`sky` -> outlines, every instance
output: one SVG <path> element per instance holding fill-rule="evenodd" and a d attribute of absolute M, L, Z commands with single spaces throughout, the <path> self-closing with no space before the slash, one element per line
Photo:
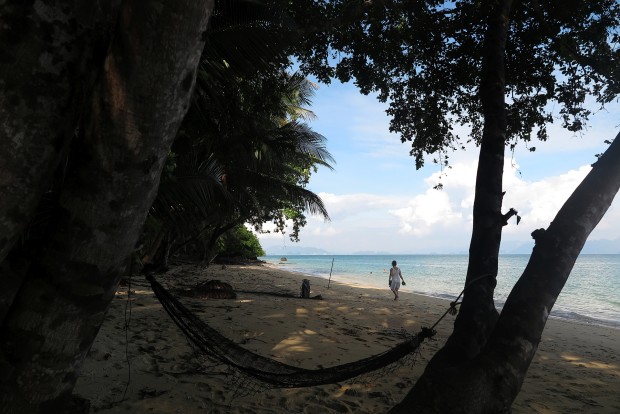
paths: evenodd
<path fill-rule="evenodd" d="M 331 220 L 326 222 L 322 217 L 308 216 L 307 224 L 300 233 L 300 242 L 294 243 L 280 233 L 263 234 L 258 237 L 267 254 L 282 254 L 300 247 L 321 249 L 332 254 L 378 253 L 399 254 L 467 253 L 471 236 L 473 200 L 478 151 L 475 146 L 450 154 L 451 168 L 443 170 L 428 157 L 424 167 L 416 171 L 414 160 L 409 154 L 410 143 L 401 143 L 398 135 L 389 132 L 389 119 L 385 112 L 387 106 L 374 97 L 361 95 L 353 84 L 335 83 L 328 85 L 319 84 L 310 108 L 317 117 L 308 123 L 313 130 L 326 137 L 328 150 L 335 159 L 333 171 L 323 167 L 311 177 L 308 189 L 319 195 L 325 204 Z M 562 129 L 559 120 L 548 127 L 550 138 L 547 142 L 534 141 L 527 145 L 536 147 L 536 152 L 530 152 L 525 144 L 520 144 L 513 154 L 506 152 L 504 180 L 504 212 L 511 207 L 517 210 L 522 218 L 518 226 L 514 218 L 504 227 L 501 251 L 509 254 L 518 248 L 531 250 L 533 243 L 530 234 L 535 228 L 547 228 L 563 203 L 589 171 L 590 166 L 607 147 L 604 141 L 613 139 L 620 130 L 620 104 L 615 102 L 593 116 L 587 130 L 578 135 Z M 620 199 L 619 195 L 588 240 L 612 240 L 620 242 Z M 441 180 L 443 191 L 432 188 Z"/>

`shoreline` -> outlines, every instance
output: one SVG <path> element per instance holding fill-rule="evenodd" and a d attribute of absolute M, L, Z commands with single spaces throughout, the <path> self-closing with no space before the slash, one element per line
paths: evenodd
<path fill-rule="evenodd" d="M 162 308 L 142 276 L 133 276 L 132 281 L 132 297 L 128 301 L 126 288 L 120 287 L 82 369 L 75 393 L 91 401 L 91 412 L 106 414 L 130 412 L 177 413 L 384 413 L 403 398 L 419 376 L 430 358 L 444 343 L 451 330 L 454 317 L 448 316 L 438 325 L 436 337 L 422 345 L 415 365 L 396 364 L 388 375 L 307 388 L 279 389 L 258 388 L 255 394 L 234 397 L 241 391 L 247 392 L 246 386 L 221 366 L 214 367 L 197 358 L 187 341 Z M 222 335 L 248 350 L 289 365 L 312 369 L 332 366 L 354 361 L 386 351 L 403 340 L 402 329 L 416 333 L 424 326 L 430 326 L 448 309 L 449 301 L 405 292 L 400 293 L 400 301 L 392 301 L 390 289 L 363 288 L 332 281 L 328 290 L 325 279 L 262 265 L 212 266 L 206 269 L 190 265 L 180 265 L 156 279 L 170 291 L 191 287 L 202 280 L 215 279 L 229 283 L 239 292 L 235 300 L 181 298 L 183 303 Z M 618 347 L 620 331 L 608 328 L 549 319 L 521 392 L 513 404 L 514 414 L 587 412 L 608 414 L 620 412 L 620 359 Z M 303 278 L 311 280 L 311 296 L 321 294 L 322 301 L 269 295 L 276 292 L 297 295 Z M 123 330 L 128 317 L 129 331 Z"/>
<path fill-rule="evenodd" d="M 606 319 L 596 318 L 573 311 L 554 308 L 551 312 L 549 319 L 587 325 L 591 325 L 618 330 L 620 330 L 620 321 Z M 262 265 L 276 270 L 321 279 L 328 280 L 328 277 L 321 274 L 314 274 L 301 270 L 281 268 L 282 263 L 269 262 L 263 260 Z M 401 288 L 401 292 L 405 292 L 434 299 L 449 301 L 455 300 L 457 295 L 453 295 L 446 293 L 439 293 L 435 295 L 423 292 L 417 292 Z M 332 279 L 336 279 L 340 277 L 339 283 L 355 287 L 363 288 L 378 289 L 375 285 L 366 284 L 355 281 L 349 283 L 341 281 L 344 279 L 351 279 L 350 275 L 344 275 L 336 273 L 332 275 Z M 500 312 L 504 301 L 496 300 L 496 307 Z"/>

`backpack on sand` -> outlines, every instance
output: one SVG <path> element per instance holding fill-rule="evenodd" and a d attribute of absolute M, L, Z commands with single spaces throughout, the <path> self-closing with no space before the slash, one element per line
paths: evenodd
<path fill-rule="evenodd" d="M 301 286 L 300 295 L 300 297 L 305 298 L 309 298 L 310 296 L 310 281 L 307 279 L 303 279 Z"/>

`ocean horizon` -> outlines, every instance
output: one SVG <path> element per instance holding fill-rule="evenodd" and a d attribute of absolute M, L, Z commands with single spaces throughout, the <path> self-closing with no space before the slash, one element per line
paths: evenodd
<path fill-rule="evenodd" d="M 314 255 L 287 255 L 285 261 L 281 255 L 267 255 L 258 258 L 268 264 L 291 272 L 309 275 L 326 279 L 325 287 L 332 282 L 383 289 L 388 293 L 387 282 L 392 259 L 397 261 L 407 285 L 400 288 L 403 291 L 453 301 L 463 289 L 469 257 L 464 254 L 354 255 L 340 255 L 316 254 Z M 565 286 L 552 309 L 550 317 L 620 329 L 620 254 L 582 254 L 578 258 Z M 512 288 L 522 273 L 529 259 L 530 254 L 504 254 L 499 257 L 497 285 L 494 298 L 496 306 L 501 309 Z"/>

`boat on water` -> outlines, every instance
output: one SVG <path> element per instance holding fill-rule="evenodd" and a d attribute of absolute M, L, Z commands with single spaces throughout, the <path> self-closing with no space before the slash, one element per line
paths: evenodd
<path fill-rule="evenodd" d="M 281 256 L 280 261 L 283 262 L 287 261 L 287 258 L 286 257 L 282 257 Z"/>

